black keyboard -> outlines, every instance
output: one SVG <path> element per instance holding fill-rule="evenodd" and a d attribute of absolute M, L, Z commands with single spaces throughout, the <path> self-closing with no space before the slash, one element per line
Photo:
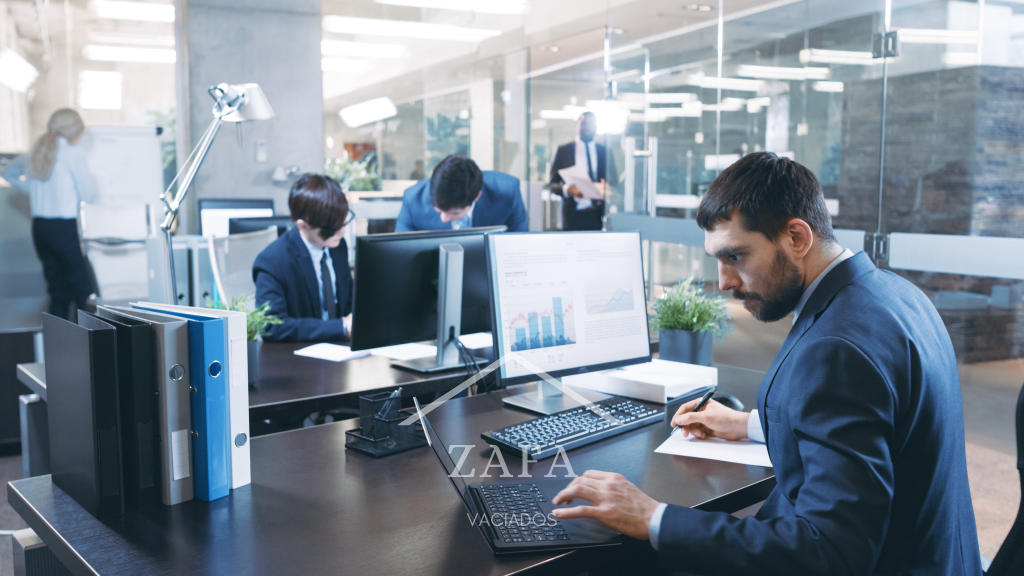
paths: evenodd
<path fill-rule="evenodd" d="M 661 421 L 663 417 L 663 411 L 634 400 L 614 397 L 595 402 L 597 411 L 582 407 L 566 410 L 494 431 L 483 433 L 482 437 L 488 442 L 510 451 L 520 453 L 525 449 L 530 457 L 537 460 L 556 455 L 560 446 L 566 450 L 593 443 L 608 437 Z"/>
<path fill-rule="evenodd" d="M 507 543 L 523 543 L 568 540 L 569 536 L 563 527 L 552 517 L 546 515 L 539 504 L 546 499 L 536 484 L 526 483 L 512 483 L 508 484 L 484 484 L 477 487 L 477 491 L 483 501 L 491 527 L 498 538 Z"/>

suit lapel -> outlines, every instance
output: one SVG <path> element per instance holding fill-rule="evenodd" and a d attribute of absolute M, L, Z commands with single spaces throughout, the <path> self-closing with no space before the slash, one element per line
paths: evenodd
<path fill-rule="evenodd" d="M 287 233 L 292 235 L 289 239 L 289 249 L 299 269 L 300 276 L 305 287 L 313 310 L 316 311 L 320 303 L 320 297 L 315 272 L 312 266 L 312 262 L 308 251 L 300 236 L 297 228 L 293 228 Z"/>
<path fill-rule="evenodd" d="M 865 253 L 859 252 L 836 266 L 822 280 L 808 300 L 768 370 L 759 391 L 758 400 L 759 415 L 766 440 L 769 433 L 765 414 L 766 410 L 766 400 L 779 369 L 798 342 L 828 307 L 837 293 L 862 274 L 873 270 L 875 266 Z"/>

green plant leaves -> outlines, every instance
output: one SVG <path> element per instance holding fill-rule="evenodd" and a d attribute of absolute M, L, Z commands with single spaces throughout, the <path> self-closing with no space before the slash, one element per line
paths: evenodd
<path fill-rule="evenodd" d="M 684 330 L 694 332 L 710 332 L 716 336 L 721 336 L 731 320 L 726 305 L 726 299 L 721 296 L 707 295 L 691 276 L 673 287 L 654 303 L 654 316 L 651 320 L 652 327 L 663 330 Z"/>

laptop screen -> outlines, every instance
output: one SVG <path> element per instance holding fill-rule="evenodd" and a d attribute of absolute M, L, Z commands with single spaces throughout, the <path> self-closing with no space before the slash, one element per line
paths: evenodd
<path fill-rule="evenodd" d="M 433 450 L 456 490 L 471 513 L 479 512 L 473 501 L 469 496 L 467 485 L 462 477 L 456 474 L 456 467 L 447 448 L 440 439 L 422 411 L 418 399 L 414 397 L 414 403 L 428 444 Z"/>

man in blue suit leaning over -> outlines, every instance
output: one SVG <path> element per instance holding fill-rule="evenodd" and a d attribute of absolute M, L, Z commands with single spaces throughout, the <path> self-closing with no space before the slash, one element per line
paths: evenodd
<path fill-rule="evenodd" d="M 715 402 L 694 413 L 695 401 L 681 407 L 672 422 L 694 436 L 766 441 L 778 484 L 755 516 L 744 518 L 659 503 L 618 474 L 591 470 L 573 480 L 554 500 L 564 505 L 578 498 L 593 504 L 555 510 L 557 517 L 592 517 L 634 538 L 649 539 L 668 568 L 704 574 L 861 574 L 980 575 L 980 557 L 966 470 L 963 418 L 956 358 L 943 322 L 924 293 L 892 272 L 877 269 L 864 253 L 853 254 L 836 243 L 819 184 L 810 170 L 793 161 L 765 152 L 749 154 L 721 173 L 702 201 L 696 219 L 705 232 L 705 249 L 719 261 L 720 287 L 733 293 L 756 318 L 769 323 L 795 312 L 792 328 L 761 384 L 756 411 L 737 412 Z"/>
<path fill-rule="evenodd" d="M 253 267 L 257 306 L 269 301 L 269 312 L 282 320 L 282 324 L 270 326 L 263 337 L 270 341 L 332 341 L 348 339 L 353 293 L 347 246 L 342 236 L 349 214 L 347 199 L 336 181 L 324 175 L 306 173 L 296 181 L 289 194 L 289 210 L 296 225 L 264 249 L 255 260 Z"/>
<path fill-rule="evenodd" d="M 528 231 L 528 222 L 520 190 L 520 181 L 515 177 L 495 171 L 481 171 L 473 160 L 451 154 L 438 164 L 429 180 L 422 180 L 405 191 L 401 210 L 396 223 L 396 232 L 423 230 L 441 230 L 488 226 L 505 225 L 509 231 Z"/>

